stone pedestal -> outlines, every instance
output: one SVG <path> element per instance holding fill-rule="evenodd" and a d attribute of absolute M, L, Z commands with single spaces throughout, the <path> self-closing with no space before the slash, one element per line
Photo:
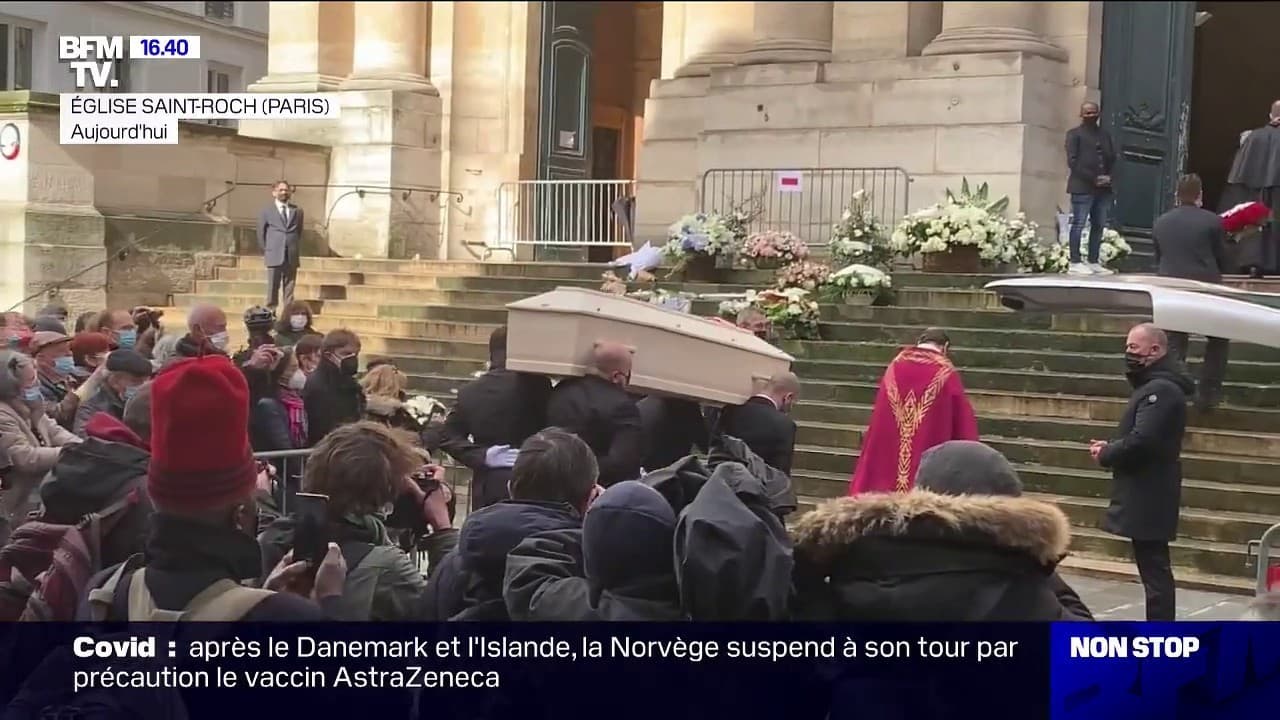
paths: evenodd
<path fill-rule="evenodd" d="M 1066 51 L 1048 42 L 1041 33 L 1044 3 L 1036 2 L 944 2 L 943 7 L 942 32 L 922 51 L 923 55 L 999 52 L 1023 52 L 1061 61 L 1068 59 Z"/>
<path fill-rule="evenodd" d="M 736 59 L 738 64 L 763 64 L 805 62 L 828 62 L 831 58 L 833 11 L 833 2 L 755 2 L 754 7 L 754 38 L 750 47 Z"/>
<path fill-rule="evenodd" d="M 750 47 L 753 37 L 754 2 L 687 2 L 684 6 L 683 39 L 683 62 L 675 73 L 676 77 L 688 77 L 707 76 L 713 67 L 733 65 L 738 55 Z"/>
<path fill-rule="evenodd" d="M 352 74 L 340 84 L 343 89 L 355 90 L 372 89 L 390 89 L 411 91 L 434 95 L 439 94 L 426 77 L 428 44 L 429 2 L 378 2 L 360 4 L 355 14 L 355 51 L 352 62 Z"/>
<path fill-rule="evenodd" d="M 351 71 L 353 46 L 351 30 L 355 16 L 353 3 L 349 1 L 327 1 L 323 2 L 285 2 L 269 3 L 268 75 L 248 87 L 250 92 L 304 92 L 334 90 Z"/>
<path fill-rule="evenodd" d="M 332 149 L 326 205 L 329 209 L 328 242 L 330 251 L 344 257 L 410 258 L 414 255 L 434 259 L 438 252 L 441 199 L 426 190 L 440 187 L 440 99 L 436 96 L 397 90 L 344 91 L 341 124 L 342 141 Z"/>

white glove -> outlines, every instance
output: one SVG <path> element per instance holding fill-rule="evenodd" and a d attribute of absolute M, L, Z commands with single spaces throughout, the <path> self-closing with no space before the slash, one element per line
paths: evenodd
<path fill-rule="evenodd" d="M 519 449 L 514 449 L 507 445 L 491 446 L 486 450 L 485 463 L 488 468 L 509 468 L 513 467 L 517 459 L 519 453 Z"/>

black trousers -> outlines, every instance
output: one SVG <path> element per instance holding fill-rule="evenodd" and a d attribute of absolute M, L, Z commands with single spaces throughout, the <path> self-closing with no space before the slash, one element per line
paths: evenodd
<path fill-rule="evenodd" d="M 1167 541 L 1151 541 L 1131 539 L 1134 559 L 1145 591 L 1146 605 L 1146 616 L 1148 621 L 1174 621 L 1176 617 L 1175 585 L 1171 567 L 1169 545 Z"/>
<path fill-rule="evenodd" d="M 1222 338 L 1208 337 L 1200 373 L 1198 387 L 1199 405 L 1216 405 L 1222 398 L 1222 386 L 1227 368 L 1229 353 L 1229 340 Z M 1189 345 L 1189 337 L 1187 333 L 1177 332 L 1167 332 L 1171 352 L 1186 365 Z"/>

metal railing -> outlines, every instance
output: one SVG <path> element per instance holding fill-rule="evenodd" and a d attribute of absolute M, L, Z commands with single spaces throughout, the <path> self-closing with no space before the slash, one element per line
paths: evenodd
<path fill-rule="evenodd" d="M 634 180 L 525 180 L 501 183 L 498 190 L 498 240 L 488 249 L 514 252 L 519 245 L 577 247 L 631 247 L 634 233 Z"/>
<path fill-rule="evenodd" d="M 700 191 L 700 211 L 723 214 L 742 209 L 752 216 L 747 232 L 770 230 L 791 232 L 811 245 L 825 245 L 830 239 L 832 226 L 839 222 L 845 210 L 852 204 L 855 193 L 862 189 L 867 195 L 865 207 L 884 225 L 891 227 L 909 212 L 910 177 L 903 168 L 771 168 L 767 169 L 712 169 L 703 174 Z"/>
<path fill-rule="evenodd" d="M 1273 563 L 1274 551 L 1280 547 L 1280 523 L 1269 528 L 1259 540 L 1250 541 L 1247 546 L 1247 558 L 1256 562 L 1256 595 L 1261 596 L 1271 592 L 1280 591 L 1280 586 L 1273 583 L 1274 577 Z"/>

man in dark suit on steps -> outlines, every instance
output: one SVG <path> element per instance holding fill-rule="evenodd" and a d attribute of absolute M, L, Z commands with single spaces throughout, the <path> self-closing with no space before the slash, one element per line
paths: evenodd
<path fill-rule="evenodd" d="M 773 376 L 762 392 L 754 396 L 742 405 L 725 408 L 719 419 L 719 432 L 743 440 L 749 448 L 769 465 L 787 474 L 791 475 L 797 426 L 788 415 L 798 395 L 800 388 L 799 378 L 793 373 L 785 372 Z"/>
<path fill-rule="evenodd" d="M 1225 234 L 1220 216 L 1202 208 L 1202 182 L 1196 174 L 1181 176 L 1177 186 L 1177 206 L 1159 217 L 1153 227 L 1153 245 L 1159 276 L 1188 279 L 1221 285 L 1225 258 Z M 1208 337 L 1197 392 L 1197 406 L 1201 409 L 1211 409 L 1219 403 L 1228 360 L 1229 340 L 1222 338 Z M 1187 360 L 1189 338 L 1186 333 L 1167 331 L 1169 343 L 1168 351 L 1184 364 Z"/>
<path fill-rule="evenodd" d="M 286 307 L 293 302 L 298 268 L 302 229 L 304 225 L 304 217 L 302 209 L 291 203 L 291 187 L 287 181 L 281 180 L 273 184 L 272 193 L 274 201 L 260 212 L 257 228 L 257 241 L 264 254 L 264 262 L 268 272 L 268 286 L 266 305 L 273 309 L 277 307 L 282 288 Z"/>

